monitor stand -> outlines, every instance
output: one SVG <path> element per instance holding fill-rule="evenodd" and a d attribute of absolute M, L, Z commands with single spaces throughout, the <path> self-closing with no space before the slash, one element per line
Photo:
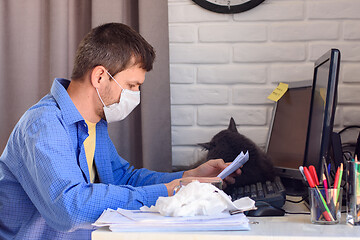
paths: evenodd
<path fill-rule="evenodd" d="M 297 179 L 285 178 L 281 178 L 281 180 L 286 190 L 286 194 L 290 196 L 307 196 L 308 194 L 308 187 L 305 185 L 304 185 L 303 181 Z"/>

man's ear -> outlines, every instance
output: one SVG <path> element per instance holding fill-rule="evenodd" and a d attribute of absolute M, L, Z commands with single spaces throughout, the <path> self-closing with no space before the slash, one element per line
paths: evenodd
<path fill-rule="evenodd" d="M 108 75 L 106 71 L 106 68 L 102 66 L 97 66 L 93 68 L 90 74 L 90 79 L 91 83 L 95 88 L 99 88 L 101 83 L 101 80 L 107 79 Z"/>

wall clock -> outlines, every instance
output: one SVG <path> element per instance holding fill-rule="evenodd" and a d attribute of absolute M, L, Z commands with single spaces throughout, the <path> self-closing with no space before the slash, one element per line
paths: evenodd
<path fill-rule="evenodd" d="M 208 10 L 219 13 L 224 13 L 228 14 L 244 12 L 253 8 L 265 1 L 266 0 L 191 0 L 200 6 Z"/>

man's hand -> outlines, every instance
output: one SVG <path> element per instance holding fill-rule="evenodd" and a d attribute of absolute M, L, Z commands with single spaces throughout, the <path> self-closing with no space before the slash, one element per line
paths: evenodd
<path fill-rule="evenodd" d="M 167 186 L 168 196 L 172 196 L 174 195 L 174 191 L 176 187 L 180 185 L 180 179 L 176 179 L 170 182 L 165 184 L 166 188 Z"/>
<path fill-rule="evenodd" d="M 226 163 L 221 159 L 213 159 L 206 162 L 194 169 L 189 170 L 184 172 L 183 177 L 215 177 L 231 163 Z M 236 171 L 224 179 L 223 186 L 223 188 L 226 188 L 226 183 L 230 184 L 234 184 L 235 182 L 235 178 L 236 176 L 241 174 L 241 170 L 237 169 Z"/>

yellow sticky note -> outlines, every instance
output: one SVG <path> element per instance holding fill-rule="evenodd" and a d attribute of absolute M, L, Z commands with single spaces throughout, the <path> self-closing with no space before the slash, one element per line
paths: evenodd
<path fill-rule="evenodd" d="M 320 88 L 320 95 L 325 104 L 326 100 L 326 93 L 327 95 L 326 90 L 325 88 Z"/>
<path fill-rule="evenodd" d="M 323 101 L 324 109 L 326 106 L 326 97 L 327 91 L 326 93 L 326 88 L 320 88 L 320 96 Z"/>
<path fill-rule="evenodd" d="M 288 84 L 283 83 L 279 83 L 279 85 L 277 87 L 267 98 L 271 100 L 276 102 L 285 94 L 288 89 Z"/>

